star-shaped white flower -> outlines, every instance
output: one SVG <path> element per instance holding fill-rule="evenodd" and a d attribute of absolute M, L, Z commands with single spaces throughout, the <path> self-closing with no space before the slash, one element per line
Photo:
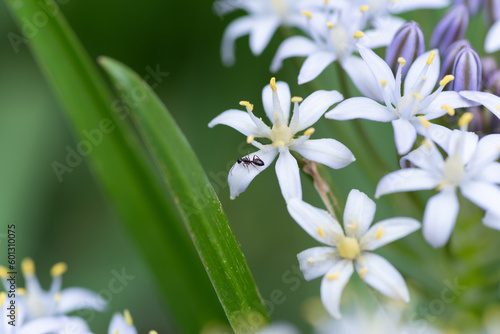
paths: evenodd
<path fill-rule="evenodd" d="M 490 28 L 487 33 L 486 36 L 484 44 L 484 48 L 487 53 L 492 53 L 497 51 L 500 50 L 500 20 L 497 20 Z"/>
<path fill-rule="evenodd" d="M 61 262 L 54 265 L 51 270 L 53 280 L 50 288 L 47 292 L 43 290 L 35 274 L 35 266 L 33 260 L 27 258 L 22 261 L 21 267 L 25 278 L 26 289 L 18 288 L 18 301 L 23 304 L 25 311 L 26 319 L 29 320 L 65 314 L 80 309 L 91 309 L 99 311 L 103 311 L 106 307 L 106 303 L 98 294 L 86 289 L 78 287 L 68 288 L 61 290 L 62 282 L 62 276 L 67 269 L 67 265 Z M 6 288 L 11 285 L 7 280 L 9 277 L 8 270 L 4 267 L 0 267 L 0 276 Z"/>
<path fill-rule="evenodd" d="M 296 0 L 219 0 L 214 5 L 215 10 L 221 16 L 238 9 L 246 10 L 248 15 L 236 19 L 229 24 L 226 29 L 223 36 L 221 48 L 222 61 L 227 66 L 233 65 L 235 60 L 234 51 L 234 44 L 236 39 L 245 35 L 249 35 L 250 48 L 254 55 L 260 55 L 268 44 L 278 27 L 281 26 L 305 28 L 306 22 L 299 12 L 304 9 L 304 4 Z"/>
<path fill-rule="evenodd" d="M 128 310 L 125 310 L 123 314 L 118 313 L 114 314 L 108 329 L 108 334 L 138 334 L 137 330 L 133 324 L 133 320 Z M 148 334 L 158 334 L 156 331 L 152 330 Z"/>
<path fill-rule="evenodd" d="M 373 98 L 359 97 L 347 99 L 324 115 L 329 119 L 346 120 L 361 118 L 382 122 L 392 122 L 396 147 L 400 155 L 408 153 L 411 149 L 417 137 L 417 133 L 427 136 L 439 145 L 448 138 L 450 130 L 442 126 L 426 123 L 425 127 L 421 121 L 436 119 L 447 113 L 454 114 L 456 108 L 474 106 L 478 104 L 462 98 L 459 93 L 452 91 L 443 92 L 443 88 L 454 78 L 450 75 L 446 75 L 439 83 L 439 88 L 433 92 L 440 72 L 440 64 L 437 50 L 425 53 L 416 59 L 409 69 L 403 87 L 401 77 L 401 71 L 406 62 L 403 58 L 399 59 L 400 64 L 396 76 L 394 76 L 389 66 L 377 55 L 371 50 L 360 45 L 359 50 L 363 59 L 371 70 L 372 76 L 367 73 L 363 73 L 364 78 L 363 85 L 357 87 L 363 94 Z M 381 105 L 375 101 L 383 102 L 375 95 L 376 90 L 380 93 L 385 105 Z"/>
<path fill-rule="evenodd" d="M 262 161 L 263 165 L 259 166 L 236 162 L 228 176 L 228 181 L 230 189 L 230 197 L 233 199 L 245 190 L 253 179 L 271 164 L 275 158 L 279 154 L 276 166 L 276 172 L 282 193 L 286 200 L 295 197 L 302 198 L 302 193 L 298 165 L 290 150 L 297 152 L 305 158 L 325 165 L 335 169 L 343 168 L 355 160 L 354 156 L 348 148 L 338 141 L 329 138 L 313 140 L 309 139 L 314 132 L 314 128 L 310 128 L 325 112 L 332 105 L 342 100 L 342 96 L 336 91 L 316 91 L 308 97 L 301 103 L 302 98 L 296 97 L 291 98 L 289 87 L 285 82 L 275 82 L 273 77 L 270 85 L 263 89 L 262 96 L 265 112 L 273 124 L 272 129 L 253 114 L 253 105 L 246 101 L 239 102 L 246 107 L 247 112 L 236 110 L 228 110 L 219 115 L 209 123 L 209 128 L 219 124 L 227 125 L 247 136 L 247 143 L 254 145 L 260 150 L 249 155 L 251 161 L 255 155 Z M 255 140 L 255 138 L 267 138 L 272 142 L 265 145 Z M 294 103 L 293 115 L 289 121 L 291 102 Z M 296 137 L 297 133 L 306 130 L 302 136 Z"/>
<path fill-rule="evenodd" d="M 407 302 L 409 301 L 409 293 L 403 278 L 399 272 L 386 260 L 380 256 L 369 252 L 416 231 L 420 226 L 419 222 L 410 218 L 399 217 L 383 220 L 369 227 L 373 220 L 376 208 L 375 203 L 363 193 L 358 190 L 354 189 L 349 193 L 344 213 L 344 231 L 339 223 L 328 212 L 314 207 L 298 199 L 293 199 L 288 202 L 288 211 L 295 221 L 312 237 L 331 247 L 317 247 L 309 249 L 298 254 L 299 265 L 307 281 L 323 276 L 321 287 L 321 299 L 329 313 L 336 318 L 340 318 L 340 300 L 342 292 L 354 271 L 353 264 L 362 280 L 386 296 Z"/>
<path fill-rule="evenodd" d="M 402 158 L 402 166 L 405 162 L 409 162 L 415 167 L 402 169 L 391 173 L 383 177 L 377 186 L 376 197 L 391 193 L 431 189 L 438 189 L 438 193 L 430 198 L 425 209 L 423 221 L 423 234 L 428 243 L 435 247 L 441 247 L 448 241 L 454 227 L 459 210 L 459 203 L 456 192 L 458 188 L 463 196 L 489 213 L 485 226 L 500 229 L 500 221 L 490 221 L 495 217 L 500 217 L 500 163 L 496 161 L 500 156 L 500 134 L 487 135 L 479 140 L 476 134 L 460 130 L 454 130 L 446 143 L 442 147 L 447 154 L 446 160 L 433 143 L 427 140 L 419 148 Z M 470 113 L 466 113 L 460 120 L 463 127 L 470 119 Z"/>

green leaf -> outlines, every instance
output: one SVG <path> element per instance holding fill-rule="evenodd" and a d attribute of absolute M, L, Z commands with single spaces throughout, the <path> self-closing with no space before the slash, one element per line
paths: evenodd
<path fill-rule="evenodd" d="M 207 322 L 214 320 L 226 321 L 220 304 L 190 239 L 177 209 L 165 188 L 161 184 L 158 172 L 137 139 L 132 127 L 116 111 L 116 102 L 104 80 L 65 20 L 55 1 L 43 0 L 6 0 L 22 31 L 28 33 L 29 44 L 40 66 L 59 98 L 79 140 L 91 143 L 88 156 L 92 172 L 100 182 L 115 206 L 157 278 L 161 289 L 168 302 L 172 314 L 185 333 L 198 333 Z M 62 182 L 77 166 L 59 161 L 58 169 Z M 42 26 L 34 25 L 33 18 L 44 16 L 48 21 Z M 113 247 L 112 239 L 109 247 Z"/>
<path fill-rule="evenodd" d="M 161 101 L 138 75 L 124 65 L 115 60 L 102 57 L 99 62 L 108 74 L 131 111 L 132 119 L 160 169 L 163 177 L 178 204 L 187 227 L 233 328 L 238 333 L 252 333 L 268 321 L 268 315 L 263 305 L 253 278 L 219 201 L 201 165 L 183 134 Z M 140 100 L 133 99 L 132 91 L 141 96 Z"/>

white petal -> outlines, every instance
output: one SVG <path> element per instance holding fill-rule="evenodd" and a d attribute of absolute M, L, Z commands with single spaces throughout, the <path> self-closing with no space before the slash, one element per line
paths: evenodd
<path fill-rule="evenodd" d="M 439 77 L 440 67 L 439 51 L 436 49 L 427 52 L 419 56 L 414 62 L 409 69 L 405 80 L 404 91 L 405 95 L 413 92 L 416 84 L 422 80 L 422 76 L 426 76 L 426 80 L 422 88 L 419 93 L 424 97 L 430 95 Z M 431 65 L 429 67 L 426 73 L 423 71 L 426 66 L 429 56 L 432 51 L 436 51 L 436 54 Z"/>
<path fill-rule="evenodd" d="M 250 34 L 250 47 L 253 54 L 259 56 L 268 44 L 277 29 L 279 25 L 279 18 L 275 16 L 265 16 L 256 18 Z"/>
<path fill-rule="evenodd" d="M 129 325 L 127 324 L 123 315 L 118 313 L 115 313 L 108 329 L 108 334 L 113 334 L 117 332 L 120 334 L 137 334 L 137 331 L 133 325 Z"/>
<path fill-rule="evenodd" d="M 428 129 L 423 125 L 417 117 L 410 119 L 411 124 L 413 125 L 417 132 L 419 134 L 429 139 L 433 142 L 437 144 L 442 148 L 446 148 L 449 146 L 449 142 L 452 132 L 453 131 L 446 127 L 436 124 L 430 123 Z"/>
<path fill-rule="evenodd" d="M 235 61 L 234 50 L 234 43 L 236 39 L 244 35 L 249 34 L 253 27 L 255 23 L 254 17 L 248 16 L 244 16 L 233 21 L 228 25 L 224 33 L 222 41 L 221 48 L 222 61 L 225 66 L 229 66 L 233 65 Z"/>
<path fill-rule="evenodd" d="M 62 327 L 66 318 L 68 317 L 62 316 L 58 317 L 52 317 L 42 318 L 36 319 L 31 321 L 25 325 L 20 329 L 18 334 L 50 334 L 56 332 L 62 328 Z"/>
<path fill-rule="evenodd" d="M 404 237 L 420 228 L 420 223 L 415 219 L 404 217 L 397 217 L 395 218 L 387 219 L 374 224 L 361 239 L 360 246 L 362 250 L 374 250 L 387 244 Z"/>
<path fill-rule="evenodd" d="M 475 106 L 477 106 L 479 103 L 468 100 L 462 97 L 459 93 L 451 91 L 440 92 L 439 94 L 428 107 L 418 112 L 419 113 L 426 115 L 426 119 L 431 120 L 443 116 L 447 111 L 442 107 L 445 105 L 449 106 L 454 109 Z"/>
<path fill-rule="evenodd" d="M 338 236 L 343 236 L 344 234 L 340 225 L 327 211 L 315 207 L 299 199 L 292 199 L 287 202 L 287 209 L 292 218 L 313 238 L 320 242 L 331 246 L 335 246 L 335 241 Z"/>
<path fill-rule="evenodd" d="M 264 166 L 258 166 L 241 164 L 235 163 L 232 168 L 228 176 L 228 182 L 230 189 L 230 196 L 232 200 L 241 193 L 245 191 L 250 183 L 257 175 L 268 167 L 273 161 L 278 153 L 278 150 L 267 147 L 263 150 L 260 150 L 249 155 L 250 160 L 253 160 L 254 155 L 260 158 L 264 162 Z"/>
<path fill-rule="evenodd" d="M 224 112 L 219 115 L 212 120 L 208 125 L 211 128 L 216 125 L 221 124 L 229 126 L 235 129 L 246 136 L 262 137 L 263 135 L 253 121 L 248 113 L 240 110 L 231 109 Z"/>
<path fill-rule="evenodd" d="M 485 92 L 473 91 L 460 91 L 460 95 L 470 100 L 481 104 L 489 110 L 498 118 L 500 118 L 500 97 L 490 93 Z"/>
<path fill-rule="evenodd" d="M 500 216 L 495 215 L 488 211 L 482 221 L 485 226 L 493 229 L 500 230 Z"/>
<path fill-rule="evenodd" d="M 276 83 L 277 93 L 285 121 L 288 122 L 290 112 L 291 100 L 291 95 L 289 87 L 287 83 L 279 81 Z M 265 112 L 270 121 L 274 124 L 274 116 L 273 97 L 273 93 L 270 85 L 266 85 L 262 92 L 262 99 Z"/>
<path fill-rule="evenodd" d="M 298 84 L 303 84 L 310 81 L 314 79 L 331 63 L 336 60 L 336 56 L 333 52 L 325 51 L 319 51 L 309 55 L 304 62 L 299 73 L 298 80 Z"/>
<path fill-rule="evenodd" d="M 444 166 L 444 160 L 442 155 L 436 147 L 433 142 L 429 142 L 422 145 L 415 150 L 411 152 L 400 160 L 401 167 L 405 167 L 406 161 L 410 162 L 414 166 L 429 171 L 429 172 L 437 174 L 441 172 Z"/>
<path fill-rule="evenodd" d="M 292 325 L 287 323 L 273 322 L 272 324 L 268 325 L 261 329 L 254 333 L 257 334 L 300 334 L 299 330 Z"/>
<path fill-rule="evenodd" d="M 373 220 L 375 214 L 376 206 L 373 200 L 372 200 L 364 193 L 356 189 L 352 189 L 348 196 L 344 212 L 344 226 L 346 231 L 346 235 L 358 238 L 365 234 Z"/>
<path fill-rule="evenodd" d="M 462 195 L 478 206 L 484 210 L 489 212 L 495 215 L 500 216 L 500 186 L 499 186 L 484 182 L 477 182 L 471 181 L 465 183 L 460 186 L 460 188 Z"/>
<path fill-rule="evenodd" d="M 393 39 L 395 34 L 399 29 L 406 21 L 400 18 L 387 15 L 381 15 L 376 17 L 373 23 L 375 29 L 370 30 L 366 31 L 364 36 L 361 40 L 363 45 L 371 49 L 375 49 L 381 47 L 389 45 Z"/>
<path fill-rule="evenodd" d="M 450 237 L 455 224 L 459 209 L 459 203 L 456 194 L 455 189 L 450 187 L 443 190 L 429 199 L 426 206 L 423 219 L 423 235 L 426 241 L 432 246 L 436 248 L 444 246 Z"/>
<path fill-rule="evenodd" d="M 375 100 L 379 102 L 384 102 L 384 100 L 380 84 L 373 75 L 367 75 L 367 73 L 372 73 L 366 62 L 360 58 L 355 56 L 350 56 L 346 57 L 342 60 L 342 66 L 356 87 L 361 93 L 363 95 L 371 99 Z"/>
<path fill-rule="evenodd" d="M 63 322 L 63 323 L 57 334 L 91 334 L 87 324 L 84 320 L 78 317 L 67 317 Z"/>
<path fill-rule="evenodd" d="M 306 250 L 298 254 L 297 257 L 299 262 L 300 268 L 306 280 L 309 281 L 321 276 L 325 275 L 339 260 L 338 253 L 335 248 L 327 247 L 315 247 Z"/>
<path fill-rule="evenodd" d="M 470 170 L 479 171 L 486 165 L 497 160 L 500 156 L 500 134 L 490 134 L 480 139 L 478 143 L 474 153 L 469 162 L 468 166 Z"/>
<path fill-rule="evenodd" d="M 342 102 L 332 110 L 325 114 L 326 118 L 338 120 L 347 120 L 359 118 L 382 122 L 388 122 L 396 119 L 396 114 L 388 108 L 370 99 L 363 97 L 353 97 Z"/>
<path fill-rule="evenodd" d="M 283 197 L 287 201 L 294 198 L 302 199 L 302 191 L 300 177 L 300 171 L 297 162 L 288 149 L 284 148 L 280 148 L 280 153 L 276 165 L 276 172 L 279 183 Z"/>
<path fill-rule="evenodd" d="M 385 82 L 385 89 L 392 93 L 394 90 L 395 83 L 395 79 L 394 75 L 392 71 L 385 61 L 376 54 L 371 50 L 365 47 L 360 45 L 358 46 L 360 54 L 365 61 L 369 67 L 374 76 L 377 81 L 384 80 Z M 366 75 L 368 76 L 368 72 Z"/>
<path fill-rule="evenodd" d="M 327 91 L 321 90 L 313 93 L 306 98 L 299 106 L 298 124 L 297 128 L 290 130 L 294 133 L 305 129 L 311 126 L 316 123 L 327 110 L 334 104 L 342 101 L 343 97 L 338 91 Z"/>
<path fill-rule="evenodd" d="M 325 165 L 334 169 L 339 169 L 345 167 L 355 160 L 355 159 L 351 151 L 344 145 L 338 141 L 330 138 L 326 139 L 308 140 L 301 145 L 293 146 L 289 147 L 300 154 L 305 158 Z"/>
<path fill-rule="evenodd" d="M 377 186 L 375 197 L 378 198 L 383 195 L 399 192 L 403 192 L 421 190 L 427 190 L 435 188 L 440 181 L 439 176 L 424 170 L 413 168 L 403 168 L 405 169 L 398 170 L 384 176 L 379 182 Z"/>
<path fill-rule="evenodd" d="M 341 260 L 333 267 L 328 271 L 327 275 L 324 276 L 321 283 L 321 299 L 325 307 L 331 316 L 337 319 L 341 319 L 340 306 L 340 301 L 343 290 L 352 275 L 354 270 L 353 268 L 352 261 L 348 260 Z M 329 275 L 334 275 L 335 279 L 328 279 Z"/>
<path fill-rule="evenodd" d="M 91 309 L 99 311 L 103 311 L 106 307 L 106 301 L 98 294 L 90 290 L 83 288 L 75 287 L 71 287 L 73 288 L 68 288 L 61 291 L 61 296 L 59 301 L 57 304 L 57 312 L 60 314 L 68 313 L 76 310 L 83 309 Z"/>
<path fill-rule="evenodd" d="M 426 8 L 441 8 L 449 5 L 450 0 L 417 0 L 419 1 L 411 0 L 398 0 L 397 2 L 393 2 L 391 9 L 391 13 L 400 13 L 417 9 Z"/>
<path fill-rule="evenodd" d="M 364 282 L 388 297 L 409 302 L 409 293 L 405 281 L 399 272 L 384 258 L 378 255 L 370 253 L 363 253 L 361 257 L 355 263 L 356 270 Z"/>
<path fill-rule="evenodd" d="M 500 184 L 500 163 L 498 162 L 493 162 L 491 163 L 486 165 L 479 171 L 477 176 L 476 177 L 478 181 L 480 181 L 490 183 L 495 183 Z"/>
<path fill-rule="evenodd" d="M 466 132 L 458 130 L 455 130 L 451 133 L 449 141 L 448 148 L 443 148 L 449 156 L 456 154 L 456 150 L 459 149 L 459 155 L 461 158 L 463 163 L 466 164 L 470 161 L 473 154 L 474 154 L 478 144 L 478 136 L 471 132 Z"/>
<path fill-rule="evenodd" d="M 489 30 L 486 36 L 484 48 L 487 53 L 492 53 L 496 51 L 500 50 L 500 20 L 497 20 Z"/>
<path fill-rule="evenodd" d="M 279 70 L 282 66 L 283 60 L 292 57 L 304 57 L 308 56 L 314 52 L 318 51 L 318 48 L 314 42 L 307 38 L 302 36 L 293 36 L 283 41 L 278 49 L 270 67 L 270 71 L 274 73 Z"/>
<path fill-rule="evenodd" d="M 396 147 L 399 155 L 405 154 L 409 152 L 413 146 L 415 142 L 417 135 L 415 127 L 406 119 L 398 119 L 393 121 L 392 122 L 394 133 L 394 138 Z"/>

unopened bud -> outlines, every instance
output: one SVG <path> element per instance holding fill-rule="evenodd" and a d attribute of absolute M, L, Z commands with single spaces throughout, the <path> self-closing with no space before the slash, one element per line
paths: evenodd
<path fill-rule="evenodd" d="M 452 73 L 454 64 L 457 56 L 462 50 L 463 48 L 471 46 L 469 40 L 460 40 L 451 44 L 442 56 L 443 60 L 441 67 L 440 77 L 444 77 L 444 76 Z"/>
<path fill-rule="evenodd" d="M 488 87 L 488 83 L 495 72 L 499 69 L 496 60 L 492 57 L 483 57 L 481 58 L 482 68 L 482 75 L 483 87 Z"/>
<path fill-rule="evenodd" d="M 485 113 L 482 107 L 480 106 L 475 106 L 477 107 L 472 107 L 467 109 L 467 111 L 472 113 L 473 115 L 472 119 L 468 127 L 468 131 L 474 132 L 480 136 L 480 137 L 484 136 L 485 126 Z"/>
<path fill-rule="evenodd" d="M 431 37 L 431 48 L 438 48 L 441 53 L 445 52 L 448 47 L 454 42 L 464 38 L 469 21 L 469 16 L 467 8 L 463 5 L 457 5 L 447 12 L 437 25 Z"/>
<path fill-rule="evenodd" d="M 483 4 L 483 0 L 454 0 L 454 4 L 457 5 L 465 5 L 468 10 L 470 15 L 473 16 L 477 14 Z"/>
<path fill-rule="evenodd" d="M 499 96 L 500 92 L 500 70 L 496 70 L 491 74 L 486 84 L 486 89 L 493 94 Z"/>
<path fill-rule="evenodd" d="M 490 25 L 491 25 L 498 20 L 500 20 L 500 2 L 497 0 L 484 0 L 484 6 L 485 10 L 484 10 L 486 22 Z"/>
<path fill-rule="evenodd" d="M 481 77 L 482 73 L 481 68 L 481 63 L 478 53 L 471 47 L 465 47 L 460 51 L 455 60 L 452 74 L 455 78 L 451 85 L 451 89 L 458 92 L 464 90 L 468 90 L 479 91 L 481 88 Z"/>

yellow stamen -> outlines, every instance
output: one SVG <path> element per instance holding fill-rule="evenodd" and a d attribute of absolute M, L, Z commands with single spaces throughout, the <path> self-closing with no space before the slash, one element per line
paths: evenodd
<path fill-rule="evenodd" d="M 379 228 L 376 233 L 375 237 L 377 238 L 375 239 L 379 239 L 383 236 L 384 232 L 384 228 L 383 227 L 379 227 Z"/>
<path fill-rule="evenodd" d="M 347 228 L 351 230 L 357 229 L 359 226 L 359 222 L 357 221 L 353 222 L 355 223 L 349 224 L 348 223 Z"/>
<path fill-rule="evenodd" d="M 25 258 L 21 263 L 21 268 L 24 274 L 27 275 L 31 275 L 35 273 L 35 265 L 32 259 L 30 258 Z"/>
<path fill-rule="evenodd" d="M 413 93 L 413 94 L 412 96 L 420 100 L 423 100 L 423 96 L 419 93 Z"/>
<path fill-rule="evenodd" d="M 277 90 L 276 84 L 276 80 L 275 77 L 272 77 L 270 81 L 270 86 L 273 92 L 276 92 Z"/>
<path fill-rule="evenodd" d="M 364 36 L 364 33 L 361 31 L 356 31 L 353 36 L 355 39 L 360 38 Z"/>
<path fill-rule="evenodd" d="M 311 12 L 307 11 L 303 10 L 305 11 L 301 11 L 301 14 L 306 16 L 310 19 L 312 19 L 312 15 Z"/>
<path fill-rule="evenodd" d="M 349 259 L 354 259 L 359 255 L 360 251 L 359 243 L 358 243 L 357 239 L 356 239 L 352 237 L 343 237 L 337 244 L 337 248 L 341 257 Z"/>
<path fill-rule="evenodd" d="M 125 320 L 128 325 L 133 325 L 133 320 L 129 311 L 127 310 L 124 311 L 124 316 Z"/>
<path fill-rule="evenodd" d="M 428 149 L 430 149 L 432 146 L 431 142 L 428 140 L 426 139 L 422 141 L 422 145 L 426 147 Z"/>
<path fill-rule="evenodd" d="M 54 301 L 57 303 L 60 301 L 61 297 L 61 293 L 57 293 L 54 297 Z"/>
<path fill-rule="evenodd" d="M 6 292 L 1 292 L 0 295 L 0 306 L 3 307 L 4 305 L 5 300 L 7 296 Z"/>
<path fill-rule="evenodd" d="M 253 138 L 255 137 L 251 135 L 247 137 L 246 142 L 249 144 L 254 141 L 255 138 Z"/>
<path fill-rule="evenodd" d="M 363 12 L 364 12 L 368 11 L 369 7 L 368 5 L 364 5 L 360 7 L 360 11 Z"/>
<path fill-rule="evenodd" d="M 24 295 L 26 294 L 26 290 L 23 288 L 18 288 L 18 294 L 20 295 Z"/>
<path fill-rule="evenodd" d="M 500 105 L 496 108 L 499 110 L 500 110 Z"/>
<path fill-rule="evenodd" d="M 307 261 L 307 263 L 312 264 L 313 263 L 313 259 L 312 258 L 308 258 Z"/>
<path fill-rule="evenodd" d="M 272 144 L 276 147 L 281 146 L 281 147 L 285 147 L 286 145 L 284 141 L 277 141 Z"/>
<path fill-rule="evenodd" d="M 399 57 L 398 59 L 398 63 L 400 63 L 402 67 L 404 67 L 406 63 L 406 61 L 403 57 Z"/>
<path fill-rule="evenodd" d="M 328 29 L 333 29 L 334 26 L 332 22 L 327 22 L 326 25 L 330 28 Z"/>
<path fill-rule="evenodd" d="M 431 52 L 428 59 L 426 63 L 427 65 L 431 65 L 436 54 L 436 52 L 435 51 L 431 51 Z"/>
<path fill-rule="evenodd" d="M 317 232 L 318 230 L 318 234 L 322 237 L 325 237 L 326 236 L 323 231 L 322 226 L 319 226 Z"/>
<path fill-rule="evenodd" d="M 297 103 L 295 102 L 299 103 L 303 101 L 303 99 L 304 98 L 295 96 L 291 98 L 291 102 L 293 103 Z"/>
<path fill-rule="evenodd" d="M 0 266 L 0 278 L 3 278 L 4 279 L 9 277 L 8 273 L 8 269 L 2 266 Z"/>
<path fill-rule="evenodd" d="M 450 106 L 445 104 L 444 106 L 443 104 L 441 108 L 446 110 L 448 114 L 448 115 L 453 116 L 455 115 L 455 109 Z"/>
<path fill-rule="evenodd" d="M 419 116 L 418 118 L 421 124 L 427 129 L 430 127 L 430 122 L 422 116 Z"/>
<path fill-rule="evenodd" d="M 443 87 L 453 80 L 454 80 L 454 76 L 452 75 L 447 75 L 440 81 L 439 85 Z"/>
<path fill-rule="evenodd" d="M 330 274 L 326 275 L 326 278 L 330 280 L 334 280 L 338 278 L 341 275 L 337 272 L 333 274 Z"/>
<path fill-rule="evenodd" d="M 362 280 L 365 275 L 368 269 L 367 267 L 363 267 L 360 271 L 359 274 L 359 276 Z"/>
<path fill-rule="evenodd" d="M 154 330 L 152 330 L 148 332 L 150 333 L 148 334 L 158 334 L 158 332 Z"/>
<path fill-rule="evenodd" d="M 59 276 L 63 274 L 67 271 L 67 266 L 65 263 L 61 262 L 60 262 L 56 264 L 51 268 L 51 276 L 54 277 Z"/>
<path fill-rule="evenodd" d="M 308 128 L 304 133 L 305 136 L 309 136 L 313 134 L 315 131 L 315 129 L 311 127 L 312 128 Z"/>
<path fill-rule="evenodd" d="M 461 127 L 468 126 L 471 121 L 473 118 L 473 114 L 470 112 L 465 112 L 460 118 L 458 122 L 459 127 Z"/>
<path fill-rule="evenodd" d="M 328 4 L 329 0 L 324 0 L 324 4 Z"/>
<path fill-rule="evenodd" d="M 241 101 L 238 103 L 242 106 L 246 106 L 245 107 L 249 109 L 247 110 L 253 111 L 253 106 L 250 102 L 246 101 Z"/>
<path fill-rule="evenodd" d="M 379 82 L 381 85 L 385 87 L 387 83 L 386 80 L 382 79 L 380 79 Z"/>
<path fill-rule="evenodd" d="M 116 330 L 112 333 L 115 334 L 119 334 L 119 332 L 120 331 Z"/>

